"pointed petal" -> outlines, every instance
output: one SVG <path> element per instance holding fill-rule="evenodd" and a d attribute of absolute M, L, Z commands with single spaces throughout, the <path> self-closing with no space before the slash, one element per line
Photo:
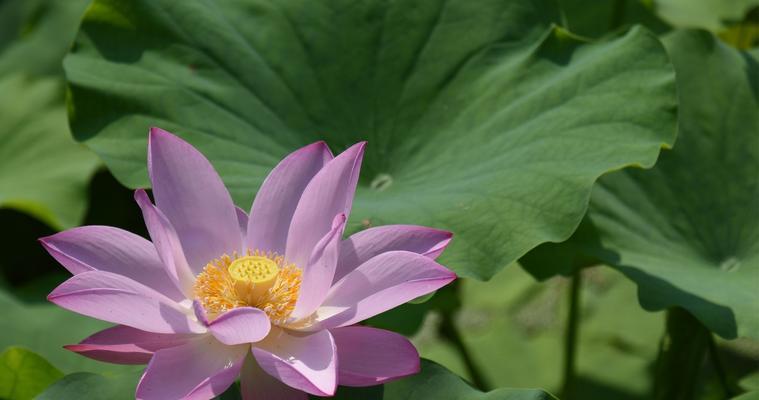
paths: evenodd
<path fill-rule="evenodd" d="M 247 230 L 246 247 L 252 249 L 256 249 L 284 254 L 290 222 L 305 188 L 312 179 L 333 157 L 325 142 L 317 142 L 302 148 L 290 154 L 277 165 L 266 178 L 258 192 L 253 203 Z"/>
<path fill-rule="evenodd" d="M 312 314 L 321 304 L 327 295 L 333 279 L 337 263 L 340 243 L 345 226 L 346 220 L 345 214 L 339 214 L 334 218 L 331 231 L 318 242 L 304 271 L 297 302 L 295 308 L 291 314 L 292 318 L 297 319 L 304 318 Z"/>
<path fill-rule="evenodd" d="M 279 329 L 277 333 L 273 331 L 265 340 L 254 345 L 252 352 L 258 364 L 270 375 L 292 387 L 319 396 L 330 396 L 334 394 L 337 385 L 335 344 L 331 334 L 327 330 L 306 334 L 297 333 Z"/>
<path fill-rule="evenodd" d="M 235 207 L 238 222 L 241 234 L 242 243 L 244 243 L 247 235 L 246 233 L 249 220 L 248 214 L 242 209 L 238 207 Z"/>
<path fill-rule="evenodd" d="M 52 256 L 73 274 L 97 270 L 113 272 L 130 278 L 156 290 L 174 300 L 181 301 L 184 297 L 167 274 L 161 261 L 153 245 L 142 237 L 120 229 L 106 226 L 83 226 L 62 232 L 40 239 L 41 244 Z"/>
<path fill-rule="evenodd" d="M 231 346 L 224 345 L 215 340 L 211 335 L 206 335 L 182 345 L 157 351 L 148 365 L 137 387 L 136 398 L 140 400 L 193 399 L 210 399 L 224 392 L 236 379 L 241 369 L 244 358 L 247 354 L 249 346 L 245 345 Z"/>
<path fill-rule="evenodd" d="M 197 335 L 191 334 L 164 334 L 148 332 L 122 325 L 117 325 L 90 336 L 78 344 L 64 346 L 66 349 L 99 361 L 121 364 L 145 364 L 149 362 L 154 352 L 166 348 L 181 345 Z"/>
<path fill-rule="evenodd" d="M 241 249 L 241 239 L 237 228 L 239 224 L 233 202 L 224 184 L 208 160 L 188 143 L 173 135 L 157 128 L 152 128 L 149 135 L 148 164 L 156 205 L 166 216 L 176 230 L 188 261 L 193 271 L 204 266 L 210 261 L 225 253 L 230 254 Z"/>
<path fill-rule="evenodd" d="M 152 289 L 123 276 L 104 271 L 90 271 L 73 276 L 56 288 L 48 296 L 48 300 L 63 308 L 88 316 L 110 322 L 129 326 L 138 329 L 156 333 L 202 333 L 207 330 L 192 318 L 175 302 Z"/>
<path fill-rule="evenodd" d="M 332 287 L 328 296 L 317 313 L 317 323 L 313 329 L 351 325 L 436 290 L 454 280 L 456 275 L 429 258 L 415 253 L 404 251 L 391 251 L 379 255 L 366 262 L 347 275 Z"/>
<path fill-rule="evenodd" d="M 437 258 L 449 243 L 452 237 L 452 233 L 440 230 L 420 226 L 406 225 L 386 225 L 367 229 L 351 236 L 341 243 L 339 260 L 337 269 L 335 273 L 334 282 L 336 282 L 359 266 L 373 257 L 385 252 L 403 250 L 421 254 L 433 259 Z"/>
<path fill-rule="evenodd" d="M 360 387 L 377 385 L 417 373 L 420 369 L 420 361 L 418 352 L 407 338 L 394 332 L 363 326 L 349 326 L 330 330 L 335 340 L 338 354 L 338 383 L 342 386 L 355 386 Z"/>
<path fill-rule="evenodd" d="M 365 141 L 351 147 L 328 163 L 320 170 L 307 186 L 296 208 L 288 234 L 285 258 L 291 262 L 302 268 L 306 265 L 313 250 L 320 239 L 330 231 L 334 216 L 343 213 L 348 217 L 351 208 L 365 146 Z"/>
<path fill-rule="evenodd" d="M 308 395 L 304 392 L 291 388 L 265 372 L 258 365 L 252 355 L 248 355 L 245 360 L 241 373 L 240 381 L 241 385 L 241 396 L 243 400 L 308 400 Z"/>
<path fill-rule="evenodd" d="M 241 307 L 230 310 L 219 316 L 209 324 L 209 329 L 213 335 L 221 342 L 228 345 L 232 345 L 257 342 L 266 337 L 270 330 L 271 326 L 269 319 L 265 312 L 259 309 L 250 307 Z"/>
<path fill-rule="evenodd" d="M 135 191 L 134 198 L 142 212 L 145 223 L 156 250 L 161 259 L 167 275 L 171 278 L 175 285 L 184 295 L 183 299 L 192 298 L 192 290 L 195 274 L 190 268 L 185 257 L 178 235 L 166 216 L 156 207 L 152 203 L 144 190 L 139 189 Z"/>

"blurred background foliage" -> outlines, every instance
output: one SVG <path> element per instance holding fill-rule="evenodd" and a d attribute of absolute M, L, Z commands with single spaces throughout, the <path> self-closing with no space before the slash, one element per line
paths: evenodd
<path fill-rule="evenodd" d="M 757 215 L 759 190 L 756 185 L 759 126 L 758 90 L 759 0 L 560 0 L 546 14 L 556 13 L 560 25 L 578 36 L 596 39 L 616 38 L 636 23 L 662 37 L 675 63 L 680 94 L 680 135 L 671 154 L 664 153 L 653 171 L 623 171 L 605 176 L 594 190 L 590 210 L 574 235 L 565 243 L 540 245 L 513 264 L 491 268 L 496 274 L 487 282 L 466 278 L 432 296 L 374 318 L 367 323 L 409 335 L 426 359 L 423 375 L 451 398 L 480 398 L 484 395 L 458 381 L 451 373 L 461 376 L 482 391 L 503 387 L 540 387 L 563 399 L 692 399 L 756 398 L 759 387 L 759 345 L 757 328 Z M 65 81 L 62 65 L 89 1 L 81 0 L 0 0 L 0 227 L 0 282 L 3 317 L 0 321 L 0 398 L 29 399 L 47 390 L 40 399 L 130 398 L 141 368 L 100 363 L 67 352 L 60 346 L 77 342 L 106 325 L 46 304 L 45 295 L 68 275 L 38 245 L 36 239 L 62 229 L 85 224 L 112 225 L 147 236 L 131 190 L 121 184 L 92 151 L 73 139 L 66 120 Z M 714 314 L 693 305 L 693 301 L 648 295 L 645 280 L 670 266 L 657 266 L 656 253 L 630 258 L 627 244 L 636 241 L 602 222 L 610 214 L 614 221 L 656 221 L 654 228 L 644 227 L 638 237 L 661 230 L 696 232 L 693 246 L 680 242 L 666 243 L 665 255 L 678 254 L 678 260 L 693 260 L 681 254 L 705 254 L 700 247 L 736 242 L 721 226 L 734 226 L 746 240 L 732 261 L 726 252 L 719 261 L 725 272 L 740 266 L 741 277 L 734 287 L 719 275 L 698 276 L 704 269 L 679 271 L 674 278 L 694 276 L 714 289 L 718 303 L 738 307 L 737 327 L 733 331 L 709 319 Z M 646 185 L 681 168 L 696 177 L 685 179 L 675 194 L 690 191 L 698 198 L 732 198 L 736 203 L 705 202 L 692 210 L 693 215 L 713 215 L 696 228 L 667 218 L 682 212 L 677 195 L 664 215 L 627 214 L 648 201 Z M 699 60 L 692 49 L 677 55 L 677 28 L 700 28 L 701 41 L 727 58 Z M 406 398 L 409 388 L 423 384 L 411 378 L 383 388 L 340 391 L 341 398 Z M 748 153 L 734 163 L 749 161 L 743 175 L 729 176 L 736 166 L 724 161 L 743 148 Z M 625 210 L 605 201 L 621 184 L 622 198 L 635 201 Z M 628 175 L 640 180 L 639 193 L 624 186 Z M 714 149 L 713 159 L 687 156 Z M 511 398 L 512 392 L 501 391 L 491 398 Z M 729 222 L 738 206 L 746 212 Z M 689 292 L 711 298 L 697 287 Z M 75 114 L 76 102 L 68 102 L 69 112 Z M 222 398 L 235 398 L 234 388 Z M 723 336 L 714 338 L 704 326 Z M 716 232 L 713 238 L 704 238 L 704 232 Z"/>

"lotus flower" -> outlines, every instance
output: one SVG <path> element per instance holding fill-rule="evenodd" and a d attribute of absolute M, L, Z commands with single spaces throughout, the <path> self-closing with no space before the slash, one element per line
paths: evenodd
<path fill-rule="evenodd" d="M 143 189 L 134 193 L 153 242 L 112 226 L 82 226 L 40 240 L 49 253 L 74 275 L 48 295 L 50 301 L 71 311 L 117 324 L 67 348 L 94 359 L 115 363 L 148 364 L 135 392 L 138 399 L 209 399 L 225 391 L 240 375 L 242 396 L 246 399 L 303 399 L 308 393 L 320 396 L 334 395 L 337 385 L 364 386 L 379 384 L 419 372 L 419 355 L 411 343 L 399 334 L 356 324 L 361 321 L 440 288 L 455 279 L 455 274 L 433 261 L 450 242 L 451 233 L 423 227 L 398 225 L 371 228 L 342 239 L 357 182 L 365 144 L 360 142 L 334 158 L 324 142 L 313 143 L 289 155 L 276 166 L 263 183 L 253 203 L 250 216 L 234 206 L 227 189 L 207 159 L 189 144 L 165 131 L 153 127 L 148 140 L 148 165 L 155 205 Z"/>

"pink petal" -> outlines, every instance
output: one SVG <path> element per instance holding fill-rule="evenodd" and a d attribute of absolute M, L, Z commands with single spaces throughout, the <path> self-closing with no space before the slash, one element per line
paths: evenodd
<path fill-rule="evenodd" d="M 264 371 L 291 387 L 319 396 L 330 396 L 334 394 L 337 384 L 335 342 L 328 330 L 324 330 L 309 334 L 291 332 L 281 329 L 273 330 L 264 341 L 255 344 L 252 351 L 256 360 Z"/>
<path fill-rule="evenodd" d="M 188 262 L 193 270 L 201 269 L 210 261 L 222 255 L 241 250 L 241 240 L 238 227 L 239 223 L 233 202 L 224 184 L 207 159 L 187 142 L 167 132 L 157 128 L 151 128 L 148 146 L 148 164 L 156 205 L 168 218 L 178 235 Z"/>
<path fill-rule="evenodd" d="M 334 285 L 318 312 L 316 328 L 345 326 L 354 324 L 436 290 L 454 280 L 456 275 L 428 257 L 406 251 L 391 251 L 376 256 L 361 265 Z"/>
<path fill-rule="evenodd" d="M 396 333 L 379 329 L 361 326 L 349 326 L 330 330 L 337 346 L 338 356 L 338 383 L 343 386 L 370 386 L 384 383 L 419 372 L 420 368 L 419 354 L 410 341 L 403 336 Z"/>
<path fill-rule="evenodd" d="M 288 261 L 294 263 L 301 268 L 306 265 L 315 246 L 331 229 L 333 217 L 342 213 L 349 216 L 365 146 L 365 141 L 351 147 L 328 163 L 321 169 L 306 187 L 294 213 L 287 237 L 285 256 Z"/>
<path fill-rule="evenodd" d="M 230 310 L 219 316 L 209 324 L 209 328 L 214 337 L 224 344 L 232 345 L 257 342 L 266 337 L 270 330 L 271 326 L 269 319 L 265 312 L 259 309 L 250 307 L 241 307 Z"/>
<path fill-rule="evenodd" d="M 241 234 L 241 239 L 244 244 L 247 234 L 246 235 L 249 219 L 248 214 L 242 209 L 238 207 L 235 207 L 238 222 Z"/>
<path fill-rule="evenodd" d="M 144 190 L 139 189 L 135 191 L 134 197 L 143 214 L 143 218 L 156 250 L 162 261 L 167 275 L 172 279 L 174 283 L 184 294 L 183 299 L 190 298 L 193 296 L 192 289 L 195 279 L 195 274 L 190 268 L 185 257 L 178 235 L 166 216 L 156 207 L 152 203 Z"/>
<path fill-rule="evenodd" d="M 256 249 L 284 254 L 290 222 L 304 190 L 316 173 L 322 169 L 333 157 L 325 142 L 317 142 L 302 148 L 292 153 L 282 160 L 271 172 L 260 187 L 253 203 L 247 230 L 246 246 L 251 249 Z"/>
<path fill-rule="evenodd" d="M 147 332 L 122 325 L 118 325 L 99 332 L 87 338 L 80 343 L 75 345 L 63 346 L 69 350 L 99 361 L 121 364 L 145 364 L 149 362 L 154 352 L 164 348 L 177 346 L 185 343 L 196 335 L 192 334 L 163 334 Z"/>
<path fill-rule="evenodd" d="M 317 244 L 311 256 L 309 263 L 304 270 L 302 282 L 295 308 L 291 314 L 291 318 L 298 319 L 310 316 L 319 307 L 326 296 L 332 283 L 333 277 L 338 260 L 339 248 L 346 221 L 346 214 L 339 214 L 334 218 L 331 231 L 320 240 Z"/>
<path fill-rule="evenodd" d="M 114 323 L 121 324 L 145 331 L 157 333 L 203 333 L 207 329 L 193 319 L 175 302 L 150 288 L 123 276 L 104 271 L 91 271 L 81 273 L 70 278 L 55 289 L 48 296 L 48 300 L 66 309 L 95 318 Z"/>
<path fill-rule="evenodd" d="M 97 270 L 112 272 L 128 277 L 150 287 L 176 301 L 180 301 L 185 298 L 167 274 L 154 246 L 148 241 L 141 237 L 126 231 L 116 228 L 104 226 L 85 226 L 75 228 L 40 239 L 43 246 L 52 256 L 73 274 Z"/>
<path fill-rule="evenodd" d="M 367 229 L 351 236 L 341 243 L 339 260 L 337 269 L 335 273 L 334 282 L 336 282 L 363 263 L 375 256 L 388 251 L 404 250 L 424 255 L 433 259 L 437 258 L 449 243 L 452 237 L 452 233 L 440 230 L 420 226 L 406 225 L 387 225 Z"/>
<path fill-rule="evenodd" d="M 252 356 L 247 356 L 243 365 L 240 378 L 241 385 L 241 396 L 243 400 L 308 400 L 308 395 L 304 392 L 291 388 L 263 371 Z"/>
<path fill-rule="evenodd" d="M 207 335 L 181 345 L 157 351 L 148 365 L 137 387 L 136 398 L 142 400 L 191 399 L 206 400 L 222 393 L 234 382 L 240 371 L 244 359 L 248 352 L 249 345 L 228 346 L 224 345 L 215 340 L 211 335 Z"/>

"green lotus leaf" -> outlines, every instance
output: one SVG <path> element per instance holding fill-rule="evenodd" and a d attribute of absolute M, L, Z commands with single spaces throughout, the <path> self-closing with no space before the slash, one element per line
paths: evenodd
<path fill-rule="evenodd" d="M 66 120 L 66 113 L 63 101 L 63 86 L 57 78 L 30 79 L 20 75 L 11 75 L 0 80 L 0 135 L 2 142 L 0 149 L 0 207 L 10 207 L 29 213 L 54 228 L 61 229 L 77 225 L 83 218 L 87 203 L 87 184 L 97 165 L 97 160 L 94 154 L 71 139 Z"/>
<path fill-rule="evenodd" d="M 362 388 L 353 388 L 341 387 L 336 394 L 335 399 L 396 400 L 433 399 L 483 400 L 556 400 L 553 396 L 541 390 L 535 389 L 521 389 L 501 388 L 485 393 L 473 388 L 459 377 L 442 366 L 434 362 L 423 359 L 421 363 L 421 370 L 418 374 L 381 386 Z"/>
<path fill-rule="evenodd" d="M 140 377 L 141 371 L 133 371 L 131 372 L 98 374 L 86 372 L 78 372 L 67 375 L 52 385 L 36 398 L 36 400 L 76 400 L 80 399 L 97 400 L 127 400 L 134 399 L 134 394 L 137 383 Z"/>
<path fill-rule="evenodd" d="M 759 0 L 653 0 L 654 6 L 659 16 L 674 26 L 685 28 L 703 28 L 716 33 L 721 31 L 731 23 L 741 21 L 746 13 L 753 7 L 759 6 Z"/>
<path fill-rule="evenodd" d="M 19 347 L 9 347 L 0 354 L 0 398 L 8 400 L 25 400 L 33 398 L 51 384 L 63 376 L 61 372 L 42 357 L 26 349 Z"/>
<path fill-rule="evenodd" d="M 592 184 L 600 174 L 630 165 L 652 166 L 661 148 L 674 142 L 676 109 L 673 69 L 658 39 L 640 27 L 605 42 L 588 43 L 553 25 L 558 18 L 553 0 L 352 1 L 250 0 L 203 2 L 96 0 L 88 9 L 74 46 L 63 64 L 70 84 L 70 118 L 74 135 L 98 153 L 121 182 L 131 187 L 147 187 L 146 160 L 147 128 L 156 125 L 175 132 L 203 151 L 220 173 L 238 205 L 247 208 L 267 172 L 290 150 L 323 138 L 338 152 L 358 140 L 369 140 L 349 229 L 393 223 L 413 223 L 453 230 L 457 236 L 443 261 L 463 275 L 486 279 L 537 244 L 568 238 L 585 212 Z"/>
<path fill-rule="evenodd" d="M 78 315 L 50 304 L 24 304 L 19 302 L 0 290 L 0 307 L 3 311 L 3 317 L 0 321 L 0 349 L 9 346 L 22 346 L 40 355 L 65 373 L 79 371 L 104 372 L 102 371 L 116 372 L 131 371 L 137 367 L 103 363 L 92 360 L 64 349 L 64 345 L 78 343 L 90 335 L 111 325 L 88 317 Z"/>
<path fill-rule="evenodd" d="M 74 37 L 79 20 L 89 0 L 71 0 L 59 1 L 37 0 L 6 0 L 0 3 L 0 76 L 21 72 L 32 76 L 51 75 L 60 75 L 62 71 L 62 60 Z"/>
<path fill-rule="evenodd" d="M 725 338 L 746 337 L 759 338 L 759 206 L 759 70 L 759 54 L 736 51 L 704 31 L 681 31 L 667 37 L 665 41 L 676 68 L 681 102 L 679 141 L 674 149 L 663 153 L 655 167 L 648 171 L 628 169 L 602 178 L 593 193 L 589 213 L 589 223 L 596 232 L 584 236 L 590 240 L 569 240 L 569 245 L 620 270 L 638 285 L 640 302 L 647 310 L 658 310 L 674 306 L 684 307 L 711 330 Z"/>

